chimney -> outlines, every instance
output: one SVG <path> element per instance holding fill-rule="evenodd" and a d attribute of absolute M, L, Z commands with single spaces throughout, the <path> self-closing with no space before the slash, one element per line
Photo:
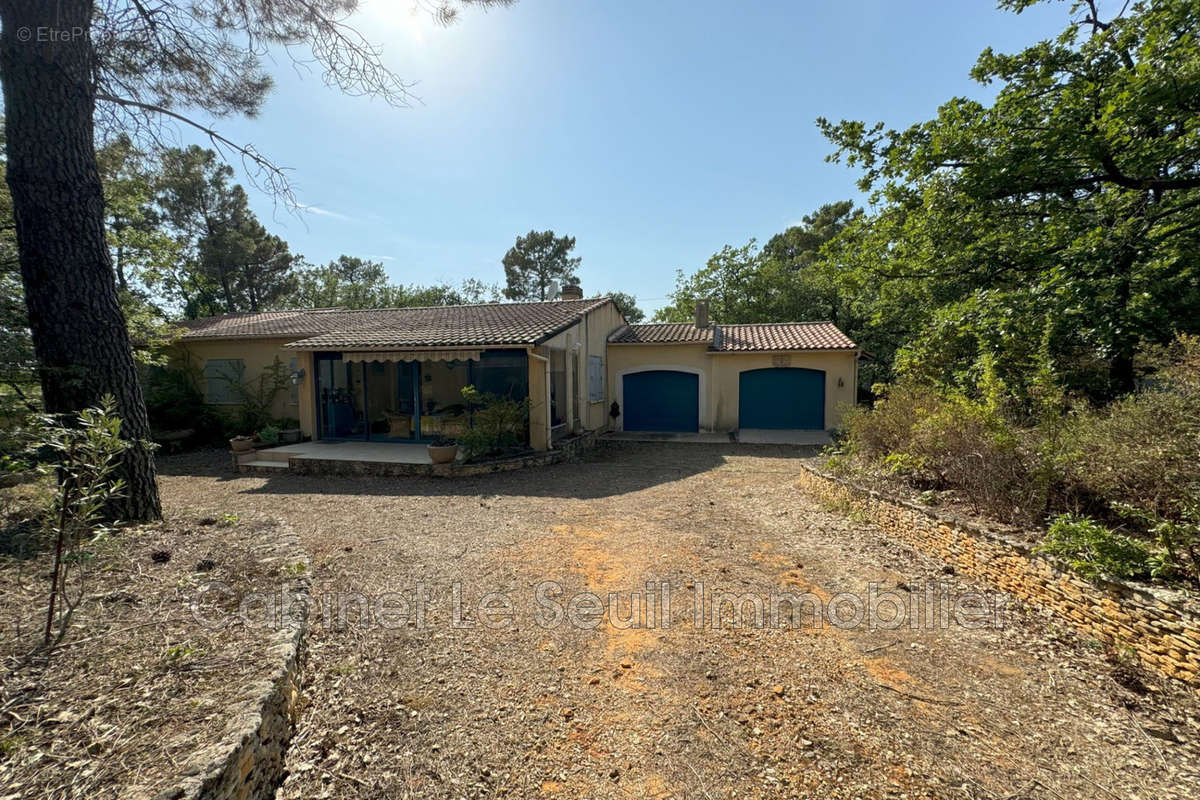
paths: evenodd
<path fill-rule="evenodd" d="M 710 324 L 709 315 L 709 308 L 710 302 L 708 298 L 697 298 L 695 301 L 695 324 L 697 328 L 704 329 L 708 328 Z"/>
<path fill-rule="evenodd" d="M 583 300 L 583 294 L 581 286 L 576 283 L 568 283 L 563 286 L 561 290 L 560 299 L 565 300 Z"/>

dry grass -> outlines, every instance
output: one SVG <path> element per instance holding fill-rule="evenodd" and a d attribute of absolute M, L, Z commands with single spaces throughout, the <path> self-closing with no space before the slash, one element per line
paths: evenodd
<path fill-rule="evenodd" d="M 279 568 L 262 563 L 252 546 L 271 531 L 263 524 L 179 515 L 162 524 L 127 529 L 94 547 L 82 586 L 84 597 L 65 640 L 49 655 L 36 652 L 44 612 L 50 555 L 38 551 L 34 537 L 10 545 L 0 568 L 0 797 L 89 798 L 153 796 L 169 787 L 196 751 L 219 740 L 226 728 L 230 703 L 249 682 L 268 673 L 270 665 L 264 655 L 270 631 L 239 626 L 214 631 L 199 623 L 189 605 L 204 582 L 220 581 L 244 591 L 279 584 Z"/>

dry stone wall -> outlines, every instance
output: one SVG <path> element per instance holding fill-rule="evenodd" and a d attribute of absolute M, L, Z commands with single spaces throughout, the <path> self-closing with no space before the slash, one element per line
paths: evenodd
<path fill-rule="evenodd" d="M 1030 545 L 1011 540 L 983 526 L 880 493 L 811 465 L 805 465 L 798 482 L 799 487 L 825 503 L 857 510 L 882 531 L 921 552 L 942 559 L 963 574 L 982 581 L 1021 600 L 1049 609 L 1078 630 L 1103 642 L 1128 648 L 1148 667 L 1170 677 L 1200 686 L 1200 610 L 1194 600 L 1180 594 L 1145 586 L 1111 582 L 1091 583 L 1069 572 L 1050 559 L 1033 553 Z"/>

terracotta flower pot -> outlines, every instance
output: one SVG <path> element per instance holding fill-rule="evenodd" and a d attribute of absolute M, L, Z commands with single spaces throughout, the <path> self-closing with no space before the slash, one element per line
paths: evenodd
<path fill-rule="evenodd" d="M 452 463 L 456 457 L 458 449 L 458 444 L 441 446 L 428 445 L 428 451 L 431 461 L 435 464 L 443 464 Z"/>
<path fill-rule="evenodd" d="M 247 452 L 253 449 L 254 444 L 254 440 L 249 437 L 240 436 L 231 438 L 229 441 L 231 449 L 235 452 Z"/>

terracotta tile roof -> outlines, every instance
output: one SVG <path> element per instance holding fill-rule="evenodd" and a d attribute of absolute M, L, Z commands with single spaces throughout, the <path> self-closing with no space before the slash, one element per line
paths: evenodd
<path fill-rule="evenodd" d="M 731 325 L 715 325 L 703 330 L 690 323 L 666 323 L 630 325 L 615 332 L 608 341 L 618 344 L 657 343 L 661 344 L 680 343 L 706 343 L 713 352 L 742 352 L 784 350 L 819 350 L 854 349 L 857 345 L 829 321 L 805 323 L 774 323 Z"/>
<path fill-rule="evenodd" d="M 713 340 L 713 326 L 702 329 L 691 323 L 654 323 L 629 325 L 613 333 L 608 340 L 612 343 L 704 343 L 711 344 Z"/>
<path fill-rule="evenodd" d="M 181 337 L 185 339 L 282 337 L 314 334 L 327 331 L 337 317 L 346 313 L 344 309 L 315 309 L 296 311 L 280 311 L 232 314 L 189 320 L 180 320 L 176 324 L 187 331 Z"/>
<path fill-rule="evenodd" d="M 715 349 L 720 352 L 731 352 L 777 350 L 853 350 L 858 346 L 831 322 L 810 322 L 806 323 L 782 323 L 727 325 L 720 325 Z"/>
<path fill-rule="evenodd" d="M 577 321 L 583 314 L 608 302 L 608 297 L 581 300 L 519 303 L 505 303 L 371 310 L 326 309 L 235 314 L 181 322 L 187 330 L 182 339 L 243 338 L 281 337 L 298 339 L 285 346 L 300 349 L 364 349 L 472 345 L 514 345 L 535 344 Z"/>

